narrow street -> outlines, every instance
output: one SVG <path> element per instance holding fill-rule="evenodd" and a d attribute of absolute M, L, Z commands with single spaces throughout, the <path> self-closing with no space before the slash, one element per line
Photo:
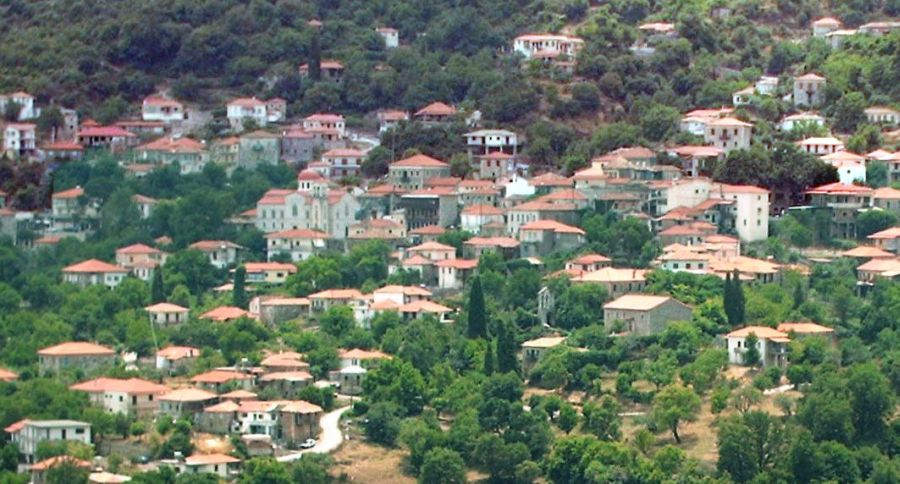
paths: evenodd
<path fill-rule="evenodd" d="M 344 438 L 340 428 L 340 417 L 352 407 L 348 405 L 337 409 L 324 415 L 320 421 L 321 432 L 318 440 L 315 446 L 309 449 L 300 450 L 284 456 L 278 457 L 278 462 L 288 462 L 300 459 L 304 453 L 330 453 L 337 449 L 341 444 Z"/>

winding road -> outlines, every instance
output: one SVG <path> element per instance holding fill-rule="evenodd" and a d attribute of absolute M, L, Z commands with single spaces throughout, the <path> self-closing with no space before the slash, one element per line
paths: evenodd
<path fill-rule="evenodd" d="M 311 448 L 298 451 L 276 458 L 280 462 L 290 462 L 301 458 L 304 453 L 329 453 L 335 451 L 342 443 L 344 438 L 339 425 L 341 416 L 352 407 L 348 405 L 337 409 L 324 415 L 320 420 L 320 426 L 322 430 L 315 446 Z"/>

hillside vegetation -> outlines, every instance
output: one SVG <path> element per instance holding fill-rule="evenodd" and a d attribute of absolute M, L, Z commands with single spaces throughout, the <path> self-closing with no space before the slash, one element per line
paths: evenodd
<path fill-rule="evenodd" d="M 896 61 L 883 59 L 897 56 L 896 40 L 858 47 L 868 54 L 864 61 L 851 49 L 831 56 L 822 40 L 794 43 L 789 37 L 808 34 L 809 19 L 831 12 L 851 26 L 900 11 L 897 0 L 785 1 L 681 1 L 615 0 L 590 8 L 586 0 L 545 1 L 414 1 L 188 0 L 139 1 L 135 0 L 7 0 L 0 3 L 0 15 L 6 28 L 0 29 L 0 92 L 24 89 L 38 96 L 40 103 L 54 103 L 110 120 L 135 108 L 133 103 L 160 88 L 171 87 L 173 96 L 217 108 L 230 95 L 280 96 L 290 101 L 292 115 L 326 109 L 358 114 L 383 107 L 417 108 L 436 99 L 480 107 L 491 120 L 504 123 L 525 121 L 540 105 L 555 117 L 580 116 L 602 109 L 615 121 L 661 103 L 672 109 L 729 102 L 731 93 L 764 71 L 777 76 L 786 72 L 820 69 L 841 78 L 832 85 L 836 96 L 849 88 L 887 99 L 896 99 Z M 512 37 L 525 31 L 567 31 L 583 36 L 587 43 L 576 74 L 592 83 L 570 89 L 559 74 L 550 85 L 533 82 L 536 76 L 500 52 L 510 49 Z M 313 18 L 324 22 L 319 41 L 321 57 L 339 59 L 347 68 L 343 86 L 301 81 L 296 69 L 318 50 L 313 39 L 316 29 L 307 24 Z M 638 23 L 659 20 L 675 22 L 682 39 L 663 43 L 649 59 L 636 59 L 627 48 L 638 38 Z M 387 52 L 374 28 L 387 25 L 400 30 L 402 48 Z M 712 7 L 731 6 L 729 16 L 710 18 Z M 674 116 L 673 111 L 656 109 L 652 114 L 664 120 Z M 661 132 L 650 136 L 652 142 L 671 133 Z"/>

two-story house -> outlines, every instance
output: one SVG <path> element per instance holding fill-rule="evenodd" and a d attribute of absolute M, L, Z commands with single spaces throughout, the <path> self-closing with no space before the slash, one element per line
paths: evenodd
<path fill-rule="evenodd" d="M 244 247 L 226 240 L 202 240 L 190 244 L 188 248 L 198 250 L 206 255 L 213 266 L 219 269 L 225 268 L 235 264 L 239 261 L 241 253 L 246 250 Z"/>
<path fill-rule="evenodd" d="M 10 435 L 10 442 L 16 445 L 19 451 L 25 458 L 26 462 L 32 463 L 36 461 L 39 445 L 45 442 L 72 441 L 79 442 L 88 446 L 92 446 L 91 435 L 91 424 L 86 422 L 71 420 L 30 420 L 26 419 L 15 423 L 3 429 Z"/>
<path fill-rule="evenodd" d="M 759 361 L 753 363 L 766 367 L 772 366 L 783 367 L 787 365 L 788 359 L 788 346 L 790 339 L 787 333 L 769 327 L 757 326 L 748 326 L 730 332 L 725 336 L 729 360 L 732 365 L 747 365 L 746 355 L 748 347 L 747 342 L 748 337 L 752 334 L 757 338 L 756 348 L 760 356 Z"/>
<path fill-rule="evenodd" d="M 391 163 L 389 167 L 388 180 L 393 186 L 401 188 L 405 190 L 418 190 L 425 187 L 426 181 L 431 178 L 450 177 L 450 167 L 447 163 L 425 155 L 420 154 Z"/>
<path fill-rule="evenodd" d="M 186 119 L 186 113 L 183 104 L 175 100 L 160 96 L 153 96 L 145 97 L 142 103 L 142 119 L 145 121 L 160 121 L 169 124 L 176 124 Z"/>
<path fill-rule="evenodd" d="M 3 152 L 13 158 L 19 158 L 31 156 L 36 153 L 36 125 L 28 123 L 10 123 L 5 126 L 3 133 Z"/>
<path fill-rule="evenodd" d="M 92 285 L 104 285 L 112 289 L 122 282 L 129 272 L 129 270 L 125 268 L 94 259 L 88 260 L 65 267 L 62 271 L 63 275 L 63 281 L 85 287 Z"/>
<path fill-rule="evenodd" d="M 167 392 L 170 388 L 160 384 L 138 378 L 123 379 L 102 377 L 72 385 L 68 388 L 74 391 L 79 391 L 88 393 L 92 403 L 111 413 L 119 413 L 138 416 L 146 416 L 155 414 L 159 405 L 158 397 Z"/>

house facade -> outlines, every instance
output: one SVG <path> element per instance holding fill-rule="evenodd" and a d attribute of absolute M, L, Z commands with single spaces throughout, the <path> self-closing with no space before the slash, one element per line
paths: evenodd
<path fill-rule="evenodd" d="M 670 323 L 676 321 L 689 321 L 692 316 L 692 308 L 668 296 L 656 296 L 640 294 L 626 294 L 604 305 L 604 324 L 609 329 L 614 329 L 616 324 L 620 322 L 624 325 L 623 330 L 637 336 L 646 336 L 660 333 Z"/>
<path fill-rule="evenodd" d="M 111 366 L 115 363 L 116 355 L 115 350 L 99 345 L 86 342 L 67 342 L 42 349 L 38 351 L 40 369 L 42 374 L 53 373 L 57 374 L 62 371 L 71 369 L 89 372 L 107 366 Z"/>

